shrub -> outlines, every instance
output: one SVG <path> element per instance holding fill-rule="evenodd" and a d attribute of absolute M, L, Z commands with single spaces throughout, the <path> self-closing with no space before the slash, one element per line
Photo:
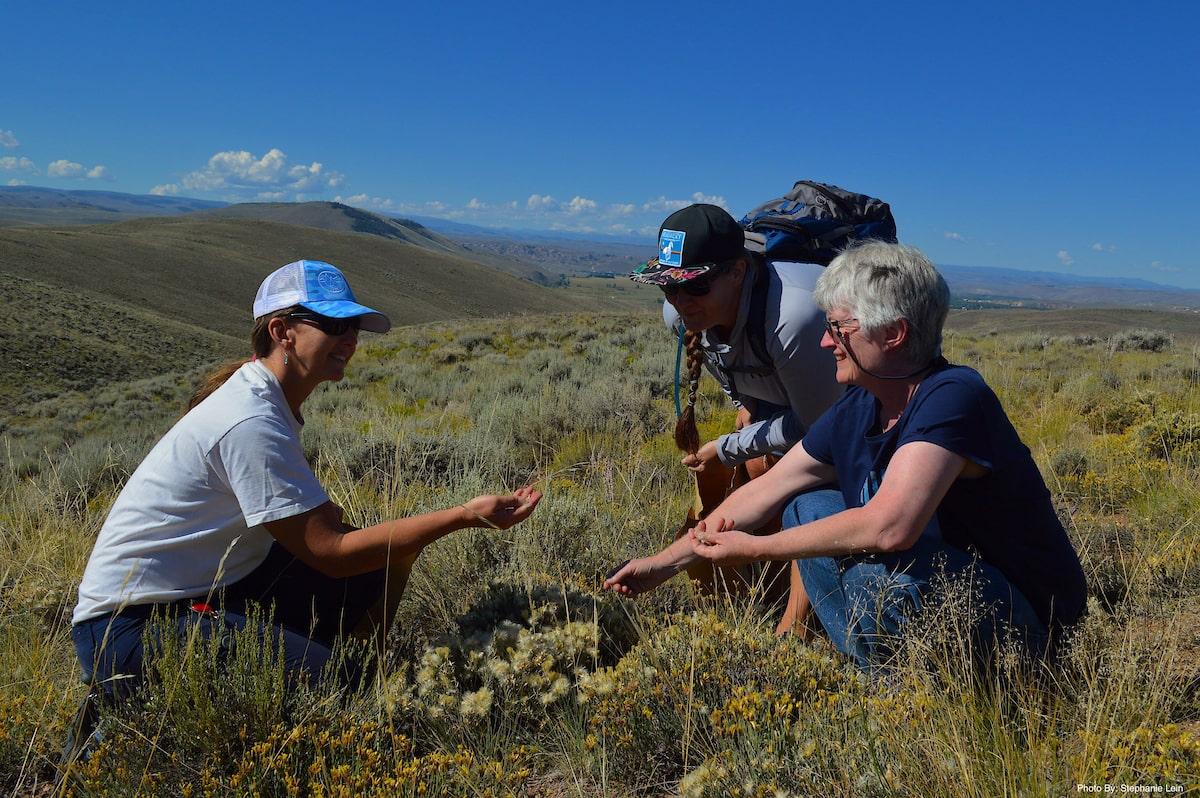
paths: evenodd
<path fill-rule="evenodd" d="M 663 784 L 679 778 L 688 767 L 702 760 L 701 753 L 716 733 L 731 728 L 729 702 L 747 690 L 771 689 L 810 709 L 837 702 L 835 695 L 860 689 L 859 677 L 837 661 L 790 636 L 779 640 L 763 625 L 725 620 L 710 611 L 672 618 L 663 628 L 647 628 L 641 641 L 616 665 L 588 676 L 580 683 L 580 699 L 590 711 L 589 724 L 592 731 L 608 748 L 611 767 L 622 780 L 633 785 Z"/>
<path fill-rule="evenodd" d="M 1109 340 L 1109 348 L 1111 352 L 1132 351 L 1139 351 L 1162 352 L 1174 346 L 1174 338 L 1167 332 L 1160 330 L 1135 329 L 1126 331 L 1113 336 Z"/>

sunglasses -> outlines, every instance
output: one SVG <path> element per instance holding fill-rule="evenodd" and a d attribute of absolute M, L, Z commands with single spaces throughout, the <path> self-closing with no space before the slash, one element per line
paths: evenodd
<path fill-rule="evenodd" d="M 693 297 L 701 297 L 710 293 L 713 281 L 728 269 L 728 264 L 717 264 L 704 275 L 698 278 L 680 283 L 659 286 L 665 296 L 670 297 L 677 296 L 680 292 Z"/>
<path fill-rule="evenodd" d="M 337 337 L 343 335 L 351 329 L 358 330 L 360 321 L 359 317 L 341 318 L 335 318 L 326 316 L 310 311 L 301 310 L 288 314 L 287 318 L 292 319 L 316 326 L 325 334 L 332 337 Z"/>

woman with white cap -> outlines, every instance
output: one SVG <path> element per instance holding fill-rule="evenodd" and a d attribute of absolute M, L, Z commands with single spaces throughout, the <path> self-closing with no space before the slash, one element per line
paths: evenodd
<path fill-rule="evenodd" d="M 357 529 L 349 528 L 306 462 L 300 440 L 303 402 L 321 382 L 341 380 L 357 346 L 359 331 L 386 332 L 392 324 L 384 314 L 357 303 L 341 271 L 327 263 L 303 260 L 283 266 L 264 279 L 254 303 L 253 359 L 222 368 L 207 381 L 181 420 L 159 441 L 123 487 L 100 532 L 80 586 L 72 634 L 85 679 L 110 694 L 126 694 L 139 683 L 150 651 L 143 650 L 143 632 L 153 613 L 163 616 L 184 635 L 197 626 L 204 635 L 245 628 L 252 605 L 274 606 L 273 624 L 260 630 L 265 640 L 281 649 L 288 675 L 319 678 L 340 632 L 383 633 L 414 560 L 424 546 L 457 529 L 480 526 L 508 528 L 530 516 L 541 495 L 527 486 L 510 495 L 484 495 L 452 508 Z"/>

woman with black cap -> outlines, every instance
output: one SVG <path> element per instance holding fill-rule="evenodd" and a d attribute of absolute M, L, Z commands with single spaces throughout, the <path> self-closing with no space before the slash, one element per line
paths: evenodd
<path fill-rule="evenodd" d="M 820 348 L 825 316 L 811 296 L 823 268 L 820 262 L 782 261 L 763 256 L 764 237 L 747 231 L 721 207 L 697 203 L 669 216 L 659 230 L 659 254 L 629 276 L 636 281 L 659 286 L 665 295 L 664 322 L 683 335 L 687 353 L 687 402 L 676 425 L 675 443 L 687 453 L 681 462 L 696 474 L 699 501 L 676 542 L 655 555 L 630 561 L 608 578 L 604 586 L 626 596 L 648 591 L 682 569 L 706 587 L 714 581 L 713 567 L 694 556 L 684 532 L 720 502 L 732 487 L 762 474 L 804 435 L 805 430 L 844 392 L 835 379 L 834 361 Z M 739 407 L 737 429 L 710 441 L 700 442 L 694 419 L 695 400 L 701 367 L 705 365 Z M 789 571 L 789 598 L 776 632 L 782 634 L 807 615 L 810 605 L 794 564 Z M 757 531 L 766 533 L 778 530 L 778 520 Z"/>

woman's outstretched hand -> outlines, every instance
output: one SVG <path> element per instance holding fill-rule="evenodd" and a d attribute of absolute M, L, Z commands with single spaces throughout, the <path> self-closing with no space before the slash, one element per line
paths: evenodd
<path fill-rule="evenodd" d="M 651 557 L 629 560 L 613 571 L 603 583 L 603 588 L 627 597 L 631 597 L 652 590 L 676 573 L 675 569 L 668 566 L 656 565 Z"/>
<path fill-rule="evenodd" d="M 462 505 L 467 512 L 467 521 L 469 526 L 478 526 L 500 529 L 508 529 L 529 517 L 542 497 L 541 493 L 526 485 L 508 496 L 492 495 L 477 496 Z"/>

